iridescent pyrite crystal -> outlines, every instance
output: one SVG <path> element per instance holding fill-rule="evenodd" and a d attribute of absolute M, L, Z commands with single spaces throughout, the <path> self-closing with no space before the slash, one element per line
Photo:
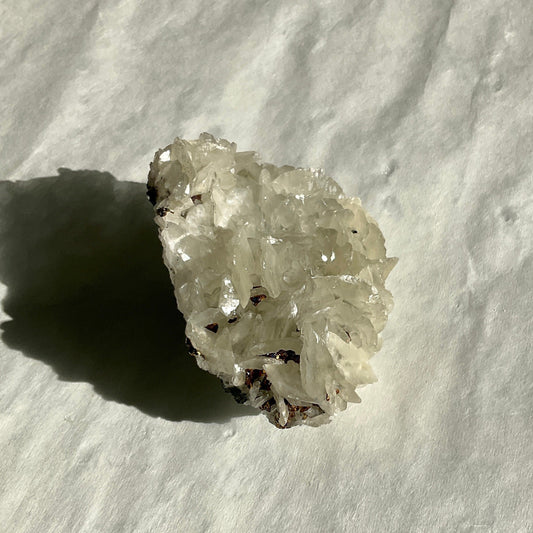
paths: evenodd
<path fill-rule="evenodd" d="M 198 140 L 188 141 L 177 138 L 174 143 L 156 153 L 148 178 L 148 195 L 155 208 L 165 263 L 169 270 L 179 308 L 187 321 L 186 334 L 189 350 L 201 368 L 217 375 L 238 401 L 261 409 L 276 426 L 283 428 L 301 424 L 316 426 L 329 421 L 334 412 L 345 409 L 348 402 L 360 402 L 356 388 L 377 380 L 368 361 L 380 347 L 380 336 L 392 304 L 392 296 L 383 283 L 398 260 L 386 256 L 383 236 L 376 223 L 363 209 L 359 199 L 345 196 L 339 185 L 320 170 L 263 164 L 255 152 L 237 152 L 235 144 L 203 132 Z"/>

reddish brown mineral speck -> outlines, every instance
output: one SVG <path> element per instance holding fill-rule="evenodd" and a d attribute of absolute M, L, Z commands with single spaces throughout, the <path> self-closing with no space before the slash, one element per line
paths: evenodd
<path fill-rule="evenodd" d="M 255 306 L 256 306 L 267 297 L 265 294 L 258 294 L 260 295 L 252 296 L 250 299 L 254 305 Z"/>
<path fill-rule="evenodd" d="M 217 323 L 211 323 L 204 327 L 215 334 L 217 332 L 219 327 Z"/>
<path fill-rule="evenodd" d="M 250 389 L 257 380 L 260 384 L 259 389 L 262 390 L 270 390 L 272 384 L 268 381 L 266 372 L 264 370 L 254 369 L 245 369 L 245 385 Z"/>

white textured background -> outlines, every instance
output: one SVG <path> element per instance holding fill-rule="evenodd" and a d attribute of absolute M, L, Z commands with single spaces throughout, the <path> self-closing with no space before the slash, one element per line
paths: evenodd
<path fill-rule="evenodd" d="M 530 0 L 234 1 L 134 1 L 6 0 L 0 6 L 0 137 L 0 290 L 3 299 L 0 356 L 0 530 L 4 532 L 393 532 L 533 532 L 533 407 L 531 341 L 533 290 L 533 99 L 533 6 Z M 279 431 L 232 400 L 183 353 L 183 325 L 176 313 L 143 186 L 152 153 L 178 135 L 194 139 L 203 130 L 227 138 L 277 164 L 322 166 L 361 200 L 382 226 L 390 254 L 401 258 L 388 283 L 397 302 L 374 365 L 380 381 L 362 391 L 363 402 L 338 416 L 330 426 Z"/>

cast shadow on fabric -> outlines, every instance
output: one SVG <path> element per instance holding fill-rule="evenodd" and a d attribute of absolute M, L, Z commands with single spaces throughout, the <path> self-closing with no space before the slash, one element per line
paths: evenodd
<path fill-rule="evenodd" d="M 176 307 L 168 274 L 163 264 L 152 209 L 147 200 L 144 184 L 118 181 L 108 173 L 60 169 L 55 177 L 38 178 L 22 182 L 0 182 L 0 279 L 9 289 L 2 305 L 12 320 L 2 323 L 4 343 L 29 357 L 40 360 L 52 367 L 61 380 L 89 382 L 103 398 L 135 407 L 149 415 L 174 421 L 183 420 L 221 422 L 235 416 L 250 414 L 254 410 L 238 405 L 223 390 L 218 379 L 200 370 L 184 346 L 184 322 Z"/>

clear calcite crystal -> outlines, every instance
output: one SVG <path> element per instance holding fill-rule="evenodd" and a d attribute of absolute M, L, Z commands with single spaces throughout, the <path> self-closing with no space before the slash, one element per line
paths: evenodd
<path fill-rule="evenodd" d="M 368 359 L 380 348 L 379 332 L 384 328 L 392 303 L 391 293 L 384 288 L 384 282 L 397 260 L 386 256 L 383 236 L 376 223 L 363 209 L 359 199 L 345 196 L 339 185 L 320 170 L 263 164 L 255 152 L 237 152 L 235 144 L 203 132 L 198 140 L 187 141 L 180 139 L 155 154 L 148 178 L 148 195 L 155 207 L 164 260 L 169 270 L 179 308 L 187 321 L 186 333 L 189 350 L 201 368 L 217 375 L 238 401 L 261 409 L 276 426 L 283 428 L 299 424 L 318 425 L 327 422 L 335 412 L 345 409 L 348 402 L 360 402 L 356 389 L 376 380 Z"/>

